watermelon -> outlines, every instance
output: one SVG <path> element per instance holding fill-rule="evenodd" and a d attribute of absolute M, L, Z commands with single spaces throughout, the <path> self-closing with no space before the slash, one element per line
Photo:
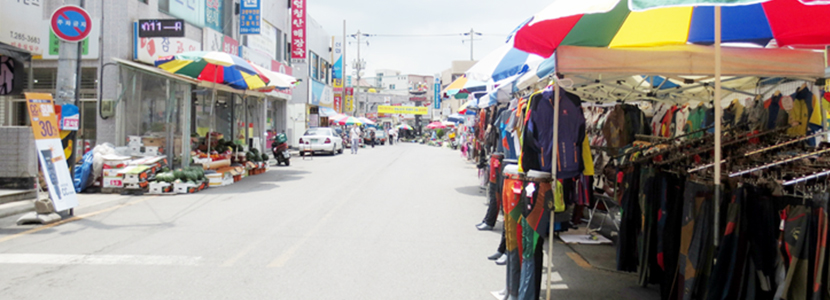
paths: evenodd
<path fill-rule="evenodd" d="M 177 169 L 173 172 L 176 179 L 185 179 L 184 176 L 184 171 L 181 169 Z"/>

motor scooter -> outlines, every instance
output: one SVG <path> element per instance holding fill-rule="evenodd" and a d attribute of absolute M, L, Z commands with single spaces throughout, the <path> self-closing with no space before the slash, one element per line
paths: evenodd
<path fill-rule="evenodd" d="M 290 164 L 290 159 L 291 155 L 288 149 L 287 138 L 283 132 L 277 135 L 275 140 L 272 144 L 272 150 L 274 157 L 277 161 L 277 165 L 283 163 L 287 166 L 291 165 Z"/>

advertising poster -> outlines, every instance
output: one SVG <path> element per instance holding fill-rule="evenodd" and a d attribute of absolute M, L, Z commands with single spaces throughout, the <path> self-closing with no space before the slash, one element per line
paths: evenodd
<path fill-rule="evenodd" d="M 194 25 L 201 27 L 205 26 L 205 0 L 169 0 L 169 13 L 174 16 L 181 18 Z"/>
<path fill-rule="evenodd" d="M 78 201 L 75 192 L 73 179 L 70 174 L 60 137 L 60 131 L 53 100 L 51 94 L 33 93 L 25 93 L 27 109 L 32 125 L 38 155 L 44 177 L 47 184 L 51 200 L 56 211 L 64 211 L 78 206 Z"/>

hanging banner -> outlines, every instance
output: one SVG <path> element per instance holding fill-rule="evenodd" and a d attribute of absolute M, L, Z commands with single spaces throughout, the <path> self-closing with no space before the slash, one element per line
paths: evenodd
<path fill-rule="evenodd" d="M 44 177 L 47 184 L 51 200 L 56 211 L 64 211 L 78 206 L 78 201 L 75 192 L 73 179 L 70 174 L 61 142 L 57 118 L 53 100 L 51 94 L 33 93 L 25 93 L 28 111 L 32 126 L 39 159 Z"/>
<path fill-rule="evenodd" d="M 223 32 L 222 4 L 223 0 L 205 0 L 205 14 L 204 18 L 205 22 L 205 26 L 209 27 L 218 31 Z"/>
<path fill-rule="evenodd" d="M 261 5 L 260 0 L 242 0 L 240 4 L 240 25 L 239 34 L 260 34 Z"/>
<path fill-rule="evenodd" d="M 343 51 L 343 46 L 342 37 L 335 37 L 335 40 L 333 50 L 334 63 L 332 67 L 333 71 L 332 72 L 332 78 L 343 79 L 343 63 L 342 59 Z"/>
<path fill-rule="evenodd" d="M 354 88 L 352 87 L 345 87 L 344 90 L 344 112 L 349 112 L 354 111 Z"/>
<path fill-rule="evenodd" d="M 309 100 L 309 104 L 332 108 L 334 108 L 334 98 L 332 88 L 324 83 L 311 79 L 311 96 Z"/>
<path fill-rule="evenodd" d="M 291 61 L 295 63 L 305 63 L 307 51 L 306 38 L 307 34 L 306 13 L 306 0 L 292 0 L 291 23 L 291 35 L 292 39 L 291 48 Z"/>
<path fill-rule="evenodd" d="M 191 51 L 197 51 L 202 48 L 201 43 L 187 38 L 139 38 L 137 33 L 138 29 L 138 22 L 134 23 L 134 40 L 133 59 L 139 61 L 151 64 L 154 64 L 156 59 L 163 56 L 168 56 Z"/>
<path fill-rule="evenodd" d="M 377 111 L 378 113 L 387 114 L 404 114 L 421 115 L 425 115 L 429 112 L 427 107 L 397 106 L 385 105 L 379 105 Z"/>
<path fill-rule="evenodd" d="M 433 98 L 434 106 L 435 109 L 440 109 L 442 100 L 440 96 L 440 92 L 441 88 L 440 89 L 440 84 L 437 80 L 435 84 L 434 82 L 434 94 Z"/>

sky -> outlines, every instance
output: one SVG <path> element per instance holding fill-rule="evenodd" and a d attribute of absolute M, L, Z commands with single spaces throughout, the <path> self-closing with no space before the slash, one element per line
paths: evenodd
<path fill-rule="evenodd" d="M 516 27 L 549 4 L 553 0 L 527 0 L 515 1 L 493 0 L 421 0 L 417 1 L 389 0 L 308 0 L 308 14 L 318 22 L 330 35 L 343 36 L 343 20 L 346 20 L 346 34 L 355 34 L 359 29 L 362 33 L 379 35 L 361 39 L 360 57 L 367 63 L 364 77 L 374 76 L 376 68 L 398 70 L 404 74 L 435 75 L 450 67 L 453 60 L 470 60 L 470 37 L 460 35 L 473 29 L 483 34 L 473 41 L 473 59 L 479 60 L 505 43 L 508 36 Z M 348 38 L 347 58 L 348 74 L 353 74 L 352 64 L 357 57 L 357 41 L 353 38 Z M 450 36 L 438 36 L 398 37 L 385 35 L 430 35 L 434 34 Z"/>

